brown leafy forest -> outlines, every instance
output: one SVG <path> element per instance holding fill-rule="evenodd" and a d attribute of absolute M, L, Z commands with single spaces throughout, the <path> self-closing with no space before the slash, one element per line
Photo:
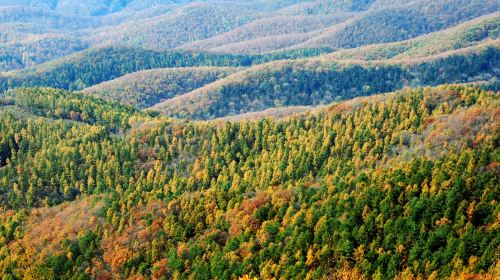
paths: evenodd
<path fill-rule="evenodd" d="M 499 175 L 499 101 L 496 93 L 469 86 L 442 86 L 435 88 L 409 89 L 390 94 L 351 100 L 300 116 L 279 120 L 265 119 L 251 122 L 214 124 L 183 122 L 152 116 L 132 108 L 75 93 L 45 88 L 18 89 L 5 94 L 0 119 L 1 192 L 2 196 L 0 270 L 6 279 L 49 279 L 54 278 L 73 279 L 122 277 L 143 278 L 235 278 L 246 275 L 262 278 L 310 279 L 342 273 L 383 279 L 398 277 L 440 277 L 466 275 L 497 275 L 500 240 Z"/>
<path fill-rule="evenodd" d="M 500 15 L 497 1 L 483 0 L 200 0 L 0 0 L 0 280 L 174 279 L 500 279 Z"/>

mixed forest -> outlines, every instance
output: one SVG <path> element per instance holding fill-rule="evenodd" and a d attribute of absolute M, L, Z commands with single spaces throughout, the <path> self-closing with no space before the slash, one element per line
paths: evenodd
<path fill-rule="evenodd" d="M 0 0 L 0 280 L 105 279 L 498 279 L 500 271 L 500 13 L 497 1 L 467 0 L 300 0 L 202 1 L 180 0 Z"/>
<path fill-rule="evenodd" d="M 5 97 L 0 126 L 2 214 L 0 231 L 2 246 L 0 269 L 7 278 L 58 279 L 106 278 L 112 276 L 166 278 L 232 278 L 247 275 L 263 278 L 316 278 L 347 269 L 350 274 L 383 279 L 397 277 L 442 277 L 461 274 L 494 274 L 499 245 L 498 168 L 499 155 L 498 96 L 492 92 L 469 86 L 443 86 L 436 88 L 420 88 L 344 102 L 301 116 L 280 120 L 263 120 L 251 122 L 202 124 L 155 117 L 129 107 L 64 91 L 45 88 L 16 90 Z M 63 216 L 46 213 L 54 207 L 62 208 Z M 59 233 L 47 231 L 46 226 L 57 226 Z M 79 221 L 67 225 L 59 219 Z"/>

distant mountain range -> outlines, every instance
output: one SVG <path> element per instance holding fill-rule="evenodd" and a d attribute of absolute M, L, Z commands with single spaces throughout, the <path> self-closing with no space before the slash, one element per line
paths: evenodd
<path fill-rule="evenodd" d="M 169 116 L 185 118 L 209 119 L 290 106 L 314 106 L 359 96 L 392 91 L 407 86 L 432 85 L 484 81 L 494 81 L 499 78 L 500 15 L 496 1 L 462 0 L 433 1 L 429 0 L 407 1 L 402 0 L 350 1 L 65 1 L 0 1 L 0 69 L 5 70 L 0 76 L 0 90 L 23 86 L 41 86 L 78 90 L 140 108 L 151 108 Z"/>
<path fill-rule="evenodd" d="M 427 0 L 409 1 L 405 0 L 349 1 L 205 1 L 130 1 L 126 0 L 92 1 L 69 1 L 0 0 L 0 72 L 28 67 L 93 47 L 102 46 L 122 46 L 141 47 L 158 50 L 167 50 L 175 48 L 191 51 L 207 51 L 221 53 L 242 53 L 253 54 L 288 49 L 301 49 L 314 47 L 349 48 L 378 43 L 404 40 L 446 28 L 498 10 L 498 5 L 495 1 L 473 0 L 453 0 L 435 1 Z"/>

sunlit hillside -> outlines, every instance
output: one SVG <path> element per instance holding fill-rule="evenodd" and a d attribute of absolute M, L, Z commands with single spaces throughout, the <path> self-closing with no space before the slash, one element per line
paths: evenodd
<path fill-rule="evenodd" d="M 375 280 L 500 279 L 500 12 L 498 0 L 65 0 L 0 0 L 0 280 L 185 280 L 208 279 Z"/>

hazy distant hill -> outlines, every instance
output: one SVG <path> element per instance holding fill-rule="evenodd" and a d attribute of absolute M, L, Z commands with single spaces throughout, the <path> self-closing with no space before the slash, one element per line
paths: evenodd
<path fill-rule="evenodd" d="M 48 9 L 39 8 L 30 6 L 0 6 L 0 23 L 19 23 L 21 24 L 32 23 L 42 27 L 68 31 L 75 31 L 79 29 L 97 27 L 99 26 L 99 18 L 87 16 L 77 16 Z"/>
<path fill-rule="evenodd" d="M 207 38 L 230 30 L 252 20 L 253 16 L 245 11 L 240 11 L 227 7 L 222 7 L 205 4 L 197 3 L 190 5 L 184 6 L 170 13 L 149 19 L 127 23 L 115 27 L 111 27 L 95 31 L 90 37 L 95 45 L 121 45 L 138 46 L 155 49 L 169 49 L 180 45 L 189 42 Z"/>
<path fill-rule="evenodd" d="M 223 0 L 209 0 L 205 1 L 189 0 L 84 0 L 86 1 L 78 0 L 0 0 L 0 6 L 27 6 L 47 9 L 67 13 L 84 16 L 101 16 L 119 12 L 126 12 L 143 10 L 161 5 L 181 5 L 195 3 L 205 2 L 209 3 L 234 6 L 244 8 L 249 8 L 257 10 L 270 11 L 291 5 L 301 2 L 300 0 L 274 0 L 270 1 L 264 0 L 235 0 L 231 1 Z"/>
<path fill-rule="evenodd" d="M 79 90 L 110 80 L 118 79 L 87 90 L 93 94 L 142 108 L 162 103 L 154 107 L 169 115 L 182 117 L 213 118 L 283 106 L 315 105 L 358 96 L 394 90 L 406 85 L 434 85 L 442 83 L 488 80 L 496 76 L 494 66 L 495 60 L 484 62 L 491 53 L 477 56 L 478 61 L 472 61 L 468 58 L 471 53 L 482 53 L 487 46 L 493 47 L 493 60 L 499 45 L 499 14 L 493 13 L 464 23 L 452 28 L 405 41 L 335 51 L 320 58 L 312 58 L 306 63 L 294 59 L 319 55 L 323 51 L 310 49 L 270 53 L 263 55 L 244 55 L 197 53 L 182 51 L 154 51 L 143 48 L 117 47 L 93 49 L 20 71 L 13 71 L 0 75 L 0 85 L 2 89 L 21 86 L 47 86 Z M 42 43 L 46 35 L 31 35 L 23 40 L 24 44 L 10 48 L 18 52 L 6 52 L 1 58 L 5 66 L 20 68 L 29 63 L 37 64 L 36 57 L 61 56 L 65 53 L 47 52 Z M 194 67 L 201 66 L 254 66 L 232 76 L 220 75 L 200 69 L 174 74 L 169 69 L 131 74 L 137 71 L 159 68 Z M 67 46 L 78 37 L 67 36 L 57 40 L 48 40 L 47 43 L 60 43 L 58 50 L 73 51 Z M 255 65 L 281 59 L 292 59 L 284 62 L 274 62 L 261 67 Z M 408 60 L 409 64 L 429 65 L 423 68 L 404 66 Z M 191 82 L 182 80 L 195 73 L 197 78 Z M 442 75 L 433 74 L 443 68 L 451 71 Z M 265 47 L 264 43 L 257 38 L 254 46 Z M 34 46 L 40 46 L 41 53 L 35 56 L 37 49 L 28 49 Z M 86 43 L 75 40 L 74 48 Z M 366 63 L 372 60 L 376 61 L 376 67 Z M 454 54 L 456 59 L 447 59 L 448 54 Z M 334 65 L 355 65 L 345 68 Z M 24 50 L 30 50 L 31 56 L 27 56 Z M 443 59 L 438 62 L 426 63 L 438 59 Z M 392 60 L 386 66 L 384 60 Z"/>
<path fill-rule="evenodd" d="M 243 53 L 258 53 L 287 48 L 300 43 L 319 34 L 318 31 L 349 18 L 350 14 L 338 14 L 340 15 L 318 16 L 282 16 L 260 19 L 233 30 L 211 38 L 197 41 L 183 45 L 179 48 L 190 50 L 206 50 L 216 52 Z"/>
<path fill-rule="evenodd" d="M 447 0 L 443 1 L 423 0 L 375 0 L 309 1 L 287 0 L 266 1 L 262 0 L 240 1 L 209 0 L 205 1 L 165 0 L 134 1 L 126 0 L 86 1 L 64 0 L 28 1 L 0 0 L 0 36 L 13 33 L 7 30 L 11 28 L 16 30 L 16 37 L 10 37 L 10 44 L 28 50 L 24 55 L 9 50 L 6 45 L 0 69 L 4 71 L 31 66 L 88 48 L 99 46 L 128 46 L 162 50 L 177 48 L 185 50 L 206 51 L 219 53 L 254 54 L 291 49 L 320 48 L 350 48 L 378 43 L 398 41 L 444 29 L 498 10 L 495 1 L 473 0 Z M 37 33 L 58 39 L 53 43 L 43 41 L 35 47 L 22 40 L 35 32 L 22 28 L 29 23 Z M 61 51 L 61 45 L 67 43 L 69 47 Z M 49 54 L 43 59 L 37 52 Z M 30 57 L 26 63 L 20 56 Z"/>
<path fill-rule="evenodd" d="M 134 1 L 130 0 L 88 0 L 84 1 L 78 0 L 0 0 L 0 5 L 17 5 L 39 7 L 51 10 L 87 16 L 97 16 L 119 11 L 125 8 L 130 3 Z"/>
<path fill-rule="evenodd" d="M 471 46 L 483 43 L 500 45 L 500 43 L 493 42 L 500 39 L 500 14 L 498 12 L 475 19 L 446 30 L 399 42 L 372 45 L 358 48 L 341 50 L 326 56 L 330 58 L 343 59 L 375 60 L 392 59 L 408 59 L 428 56 Z"/>
<path fill-rule="evenodd" d="M 320 35 L 298 45 L 302 47 L 307 46 L 327 46 L 337 48 L 349 48 L 378 43 L 390 42 L 404 40 L 424 34 L 444 29 L 465 21 L 490 13 L 498 11 L 498 5 L 495 1 L 473 0 L 444 0 L 442 1 L 415 1 L 405 5 L 390 6 L 386 8 L 380 8 L 368 11 L 357 16 L 343 23 L 335 25 L 324 31 Z"/>
<path fill-rule="evenodd" d="M 334 48 L 349 48 L 376 43 L 398 41 L 446 28 L 467 20 L 499 10 L 493 2 L 480 1 L 425 1 L 348 1 L 321 1 L 293 5 L 276 12 L 279 16 L 260 19 L 238 28 L 211 38 L 186 44 L 180 47 L 186 49 L 207 50 L 217 52 L 240 53 L 256 53 L 286 48 L 297 47 L 327 46 Z"/>
<path fill-rule="evenodd" d="M 48 34 L 44 34 L 42 35 L 32 35 L 21 40 L 17 40 L 14 42 L 4 44 L 0 44 L 0 72 L 5 71 L 33 66 L 41 63 L 59 58 L 88 48 L 90 44 L 86 41 L 80 39 L 76 37 L 68 35 Z"/>

